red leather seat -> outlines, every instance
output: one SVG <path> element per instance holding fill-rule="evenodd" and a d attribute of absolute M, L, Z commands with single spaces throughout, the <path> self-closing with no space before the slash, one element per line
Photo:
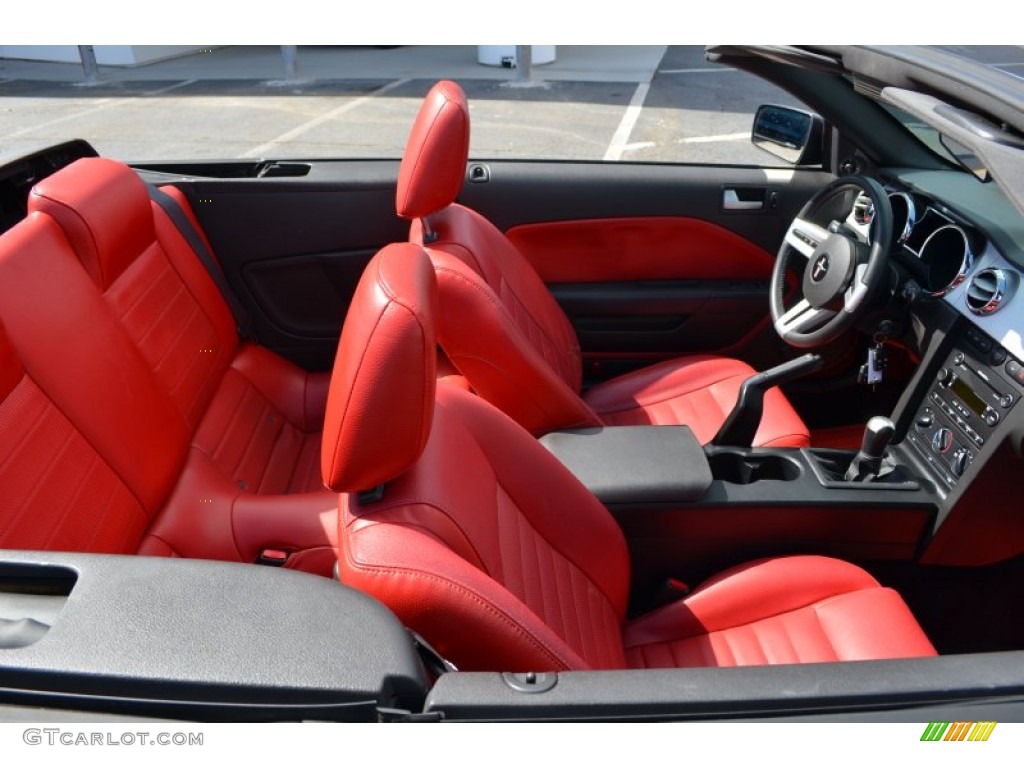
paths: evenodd
<path fill-rule="evenodd" d="M 4 326 L 0 324 L 0 549 L 12 548 L 110 553 L 134 553 L 153 517 L 152 498 L 160 491 L 146 474 L 166 467 L 167 457 L 156 443 L 149 445 L 149 466 L 114 445 L 95 442 L 92 422 L 80 426 L 73 400 L 48 394 L 46 385 L 54 372 L 39 355 L 21 355 L 10 340 Z M 137 399 L 127 397 L 119 410 L 111 411 L 106 433 L 129 435 L 133 420 L 142 418 L 143 429 L 169 427 L 173 433 L 176 425 L 163 410 L 139 408 Z M 16 228 L 5 234 L 0 243 L 24 244 L 30 232 L 43 248 L 59 240 L 59 230 L 49 222 L 53 228 Z M 140 369 L 129 369 L 124 372 L 125 381 L 138 382 Z M 112 404 L 98 392 L 93 404 L 105 410 Z M 92 395 L 87 379 L 78 383 L 85 397 Z M 4 249 L 0 247 L 0 275 L 3 271 Z M 84 339 L 87 352 L 94 351 L 88 339 Z"/>
<path fill-rule="evenodd" d="M 323 489 L 318 467 L 320 433 L 329 375 L 309 373 L 255 344 L 241 344 L 228 306 L 194 252 L 160 207 L 151 201 L 143 182 L 130 167 L 107 158 L 82 159 L 35 185 L 29 199 L 29 210 L 43 212 L 59 222 L 82 264 L 184 418 L 195 445 L 233 484 L 251 493 L 285 494 Z M 195 223 L 197 231 L 201 231 L 184 197 L 175 188 L 167 188 Z"/>
<path fill-rule="evenodd" d="M 330 488 L 345 492 L 340 499 L 340 579 L 380 599 L 460 669 L 525 671 L 731 665 L 867 659 L 934 655 L 934 650 L 900 596 L 854 565 L 823 557 L 805 556 L 770 559 L 741 565 L 711 580 L 684 599 L 630 622 L 626 617 L 631 562 L 624 537 L 610 514 L 581 483 L 524 429 L 480 397 L 435 379 L 436 279 L 426 254 L 409 243 L 385 247 L 370 263 L 356 291 L 342 335 L 329 394 L 321 469 Z"/>
<path fill-rule="evenodd" d="M 188 435 L 180 415 L 155 386 L 151 370 L 123 336 L 71 250 L 59 226 L 46 215 L 33 214 L 0 237 L 0 314 L 5 332 L 0 359 L 4 371 L 0 423 L 3 501 L 0 505 L 0 547 L 134 553 L 178 475 Z"/>
<path fill-rule="evenodd" d="M 96 509 L 95 527 L 122 529 L 122 538 L 80 539 L 81 548 L 253 562 L 269 547 L 292 553 L 287 566 L 329 575 L 335 562 L 336 504 L 319 477 L 319 450 L 328 374 L 309 374 L 255 344 L 240 344 L 228 306 L 194 253 L 130 168 L 107 159 L 83 159 L 37 184 L 30 197 L 28 217 L 0 238 L 0 311 L 11 349 L 24 366 L 24 384 L 53 406 L 96 455 L 79 450 L 88 472 L 72 457 L 46 451 L 48 432 L 37 430 L 22 434 L 0 420 L 2 440 L 16 446 L 17 466 L 49 479 L 46 492 L 21 497 L 11 511 L 14 519 L 38 521 L 27 528 L 11 527 L 7 514 L 0 515 L 0 541 L 4 546 L 50 548 L 81 524 L 78 509 Z M 92 482 L 105 466 L 139 509 L 93 497 Z M 12 394 L 0 407 L 19 412 L 25 405 Z"/>
<path fill-rule="evenodd" d="M 704 443 L 716 434 L 736 400 L 741 383 L 755 371 L 743 361 L 713 356 L 681 357 L 614 379 L 581 394 L 581 350 L 574 329 L 531 265 L 503 233 L 476 212 L 454 203 L 464 181 L 469 145 L 469 110 L 463 90 L 453 82 L 441 81 L 427 95 L 412 130 L 401 165 L 396 199 L 398 215 L 413 220 L 409 239 L 425 246 L 437 272 L 441 301 L 437 331 L 440 347 L 477 392 L 537 435 L 558 428 L 604 425 L 687 424 Z M 772 389 L 765 395 L 763 420 L 753 442 L 757 446 L 803 447 L 809 444 L 809 431 L 779 389 Z"/>

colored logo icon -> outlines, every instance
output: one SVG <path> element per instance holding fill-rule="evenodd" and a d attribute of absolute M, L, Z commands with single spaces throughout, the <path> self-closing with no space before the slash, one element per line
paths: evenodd
<path fill-rule="evenodd" d="M 920 741 L 987 741 L 997 724 L 993 721 L 985 721 L 981 722 L 930 722 L 921 737 Z"/>

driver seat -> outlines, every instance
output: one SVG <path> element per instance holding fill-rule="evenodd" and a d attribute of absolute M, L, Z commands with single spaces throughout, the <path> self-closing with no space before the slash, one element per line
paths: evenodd
<path fill-rule="evenodd" d="M 583 356 L 572 325 L 529 262 L 500 230 L 475 211 L 454 203 L 463 185 L 469 146 L 469 111 L 465 94 L 455 82 L 441 81 L 428 93 L 412 129 L 400 167 L 396 200 L 397 214 L 412 221 L 409 240 L 426 248 L 437 275 L 441 300 L 437 331 L 439 345 L 473 390 L 536 435 L 563 428 L 632 425 L 688 425 L 703 444 L 712 440 L 735 404 L 742 382 L 756 371 L 743 361 L 712 355 L 688 356 L 665 361 L 596 385 L 581 396 Z M 802 447 L 809 445 L 809 431 L 783 394 L 776 387 L 765 393 L 763 418 L 753 442 L 753 446 Z"/>

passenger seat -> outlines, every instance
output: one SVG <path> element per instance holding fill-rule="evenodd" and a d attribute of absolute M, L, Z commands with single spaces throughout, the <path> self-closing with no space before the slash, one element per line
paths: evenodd
<path fill-rule="evenodd" d="M 524 671 L 706 667 L 844 661 L 933 656 L 936 652 L 900 595 L 851 563 L 813 555 L 768 558 L 738 565 L 708 580 L 685 597 L 634 619 L 626 618 L 632 565 L 626 539 L 608 509 L 520 425 L 479 397 L 435 379 L 438 290 L 433 266 L 422 248 L 408 243 L 387 246 L 370 261 L 356 290 L 340 341 L 329 398 L 322 463 L 325 480 L 341 494 L 339 578 L 382 601 L 407 625 L 462 671 Z"/>

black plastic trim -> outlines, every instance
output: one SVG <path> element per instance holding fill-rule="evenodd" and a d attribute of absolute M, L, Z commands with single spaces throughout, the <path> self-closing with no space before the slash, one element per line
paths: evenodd
<path fill-rule="evenodd" d="M 999 721 L 1021 715 L 1024 696 L 1024 651 L 900 660 L 746 667 L 723 669 L 672 669 L 557 673 L 557 683 L 544 692 L 519 692 L 510 687 L 500 673 L 463 673 L 441 677 L 430 693 L 425 712 L 443 713 L 445 721 L 725 720 L 830 718 L 878 721 L 929 721 L 923 713 L 946 707 L 954 711 L 999 711 Z M 953 719 L 971 719 L 965 714 Z"/>
<path fill-rule="evenodd" d="M 10 570 L 24 580 L 25 570 L 52 571 L 54 566 L 73 570 L 79 578 L 47 635 L 29 647 L 0 650 L 0 668 L 4 670 L 0 703 L 203 720 L 375 719 L 377 706 L 418 707 L 426 692 L 425 674 L 406 631 L 388 610 L 367 596 L 323 578 L 277 568 L 196 560 L 4 551 L 0 557 L 0 582 Z"/>
<path fill-rule="evenodd" d="M 629 426 L 570 430 L 548 433 L 539 441 L 560 460 L 598 499 L 607 504 L 626 503 L 687 502 L 701 498 L 712 482 L 712 475 L 702 448 L 690 428 L 685 426 Z"/>

